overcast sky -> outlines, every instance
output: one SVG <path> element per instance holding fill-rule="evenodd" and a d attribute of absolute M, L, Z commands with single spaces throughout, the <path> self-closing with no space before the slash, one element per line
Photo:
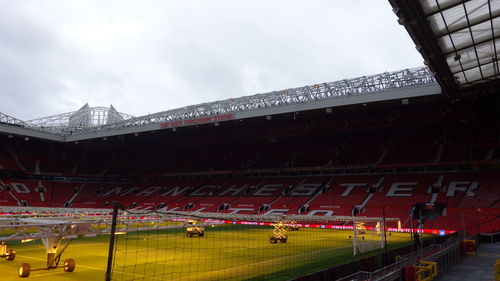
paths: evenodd
<path fill-rule="evenodd" d="M 373 74 L 423 65 L 422 59 L 404 28 L 399 25 L 387 0 L 307 0 L 179 0 L 175 1 L 131 0 L 0 0 L 0 112 L 25 120 L 42 117 L 76 110 L 88 102 L 90 106 L 115 106 L 118 111 L 138 116 L 193 104 Z"/>

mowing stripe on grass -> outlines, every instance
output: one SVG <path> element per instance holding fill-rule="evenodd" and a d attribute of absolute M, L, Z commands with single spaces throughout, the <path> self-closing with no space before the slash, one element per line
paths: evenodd
<path fill-rule="evenodd" d="M 304 256 L 309 256 L 316 255 L 320 253 L 325 252 L 347 248 L 352 248 L 352 244 L 348 246 L 345 246 L 327 249 L 304 253 L 287 256 L 278 258 L 271 259 L 264 261 L 253 263 L 222 269 L 217 270 L 213 270 L 206 272 L 195 274 L 189 275 L 189 281 L 204 280 L 216 280 L 214 278 L 238 278 L 236 277 L 249 278 L 241 272 L 249 272 L 262 273 L 262 268 L 274 265 L 279 264 L 284 260 L 289 259 L 297 259 Z M 173 279 L 174 281 L 178 281 L 185 280 L 185 277 L 178 279 Z"/>

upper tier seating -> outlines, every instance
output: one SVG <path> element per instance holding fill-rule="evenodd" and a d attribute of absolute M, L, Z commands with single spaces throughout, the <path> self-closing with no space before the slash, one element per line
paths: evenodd
<path fill-rule="evenodd" d="M 175 131 L 166 130 L 114 137 L 103 139 L 99 138 L 77 143 L 60 143 L 34 139 L 26 139 L 16 136 L 0 135 L 0 170 L 20 171 L 26 174 L 68 176 L 134 176 L 174 174 L 182 173 L 320 167 L 341 167 L 353 165 L 366 165 L 378 167 L 393 167 L 455 165 L 487 161 L 494 162 L 500 159 L 500 120 L 481 111 L 487 104 L 466 101 L 458 103 L 437 103 L 365 110 L 343 111 L 328 113 L 323 112 L 277 116 L 269 120 L 261 119 L 221 122 L 219 126 L 203 125 L 179 128 Z"/>

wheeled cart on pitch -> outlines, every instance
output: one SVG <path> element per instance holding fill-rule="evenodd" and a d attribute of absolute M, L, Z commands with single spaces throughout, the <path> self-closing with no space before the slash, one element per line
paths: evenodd
<path fill-rule="evenodd" d="M 365 235 L 366 233 L 366 231 L 365 222 L 360 222 L 356 223 L 356 230 L 358 235 Z"/>
<path fill-rule="evenodd" d="M 290 231 L 298 231 L 300 229 L 299 226 L 296 221 L 291 221 L 288 223 L 288 227 Z"/>
<path fill-rule="evenodd" d="M 40 268 L 31 268 L 31 265 L 27 263 L 22 263 L 18 268 L 18 276 L 22 278 L 28 277 L 32 271 L 52 270 L 59 268 L 63 268 L 64 272 L 74 272 L 76 265 L 75 259 L 65 259 L 62 265 L 60 265 L 61 257 L 66 248 L 70 245 L 71 240 L 69 240 L 65 246 L 59 251 L 57 251 L 62 241 L 62 238 L 42 238 L 42 242 L 46 248 L 47 254 L 47 263 L 46 267 Z"/>
<path fill-rule="evenodd" d="M 287 224 L 283 221 L 281 221 L 275 224 L 272 224 L 274 227 L 273 233 L 271 237 L 270 238 L 270 243 L 274 244 L 278 242 L 278 241 L 282 243 L 286 243 L 288 238 L 286 234 L 287 228 Z"/>
<path fill-rule="evenodd" d="M 196 235 L 199 237 L 203 237 L 204 235 L 204 230 L 205 230 L 203 226 L 198 226 L 195 224 L 199 223 L 195 220 L 190 220 L 186 223 L 192 226 L 187 228 L 186 232 L 186 236 L 188 237 L 192 237 Z"/>
<path fill-rule="evenodd" d="M 13 261 L 15 258 L 16 254 L 16 250 L 12 249 L 7 249 L 7 246 L 5 242 L 1 242 L 0 249 L 0 258 L 4 258 L 9 261 Z"/>

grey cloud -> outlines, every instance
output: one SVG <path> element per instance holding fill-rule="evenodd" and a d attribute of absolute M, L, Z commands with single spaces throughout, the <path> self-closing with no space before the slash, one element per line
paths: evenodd
<path fill-rule="evenodd" d="M 25 120 L 75 110 L 88 101 L 91 106 L 106 106 L 112 103 L 120 111 L 136 115 L 141 115 L 186 105 L 353 77 L 421 65 L 421 60 L 404 28 L 398 25 L 388 3 L 380 1 L 222 1 L 131 1 L 0 1 L 0 25 L 0 111 Z"/>

